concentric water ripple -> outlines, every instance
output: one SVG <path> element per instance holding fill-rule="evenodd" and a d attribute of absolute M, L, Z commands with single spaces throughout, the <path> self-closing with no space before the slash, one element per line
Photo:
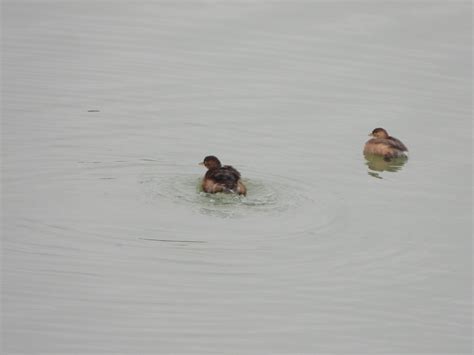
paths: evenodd
<path fill-rule="evenodd" d="M 279 176 L 273 175 L 264 175 L 246 168 L 246 176 L 243 180 L 248 190 L 247 196 L 239 196 L 231 194 L 209 194 L 202 191 L 200 185 L 202 177 L 195 173 L 179 174 L 164 173 L 157 168 L 149 167 L 139 181 L 143 189 L 144 198 L 152 207 L 154 202 L 165 198 L 205 216 L 214 217 L 226 220 L 226 225 L 230 228 L 237 228 L 246 235 L 259 236 L 291 236 L 316 231 L 326 230 L 335 227 L 337 219 L 339 226 L 343 225 L 342 221 L 344 208 L 342 199 L 335 194 L 316 186 Z M 180 167 L 176 167 L 174 171 L 180 171 Z"/>

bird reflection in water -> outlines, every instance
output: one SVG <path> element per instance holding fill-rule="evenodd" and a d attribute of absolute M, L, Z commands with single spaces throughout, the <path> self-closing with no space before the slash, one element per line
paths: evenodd
<path fill-rule="evenodd" d="M 373 177 L 381 179 L 383 178 L 380 173 L 387 171 L 388 172 L 397 172 L 401 170 L 409 158 L 405 157 L 387 158 L 383 156 L 371 154 L 364 154 L 366 161 L 365 163 L 368 167 L 368 174 Z"/>

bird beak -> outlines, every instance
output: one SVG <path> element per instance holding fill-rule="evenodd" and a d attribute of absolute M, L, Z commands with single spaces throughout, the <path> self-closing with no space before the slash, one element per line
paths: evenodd
<path fill-rule="evenodd" d="M 369 133 L 368 136 L 373 136 L 373 133 Z"/>
<path fill-rule="evenodd" d="M 204 162 L 200 162 L 200 163 L 197 164 L 203 166 L 204 166 Z"/>

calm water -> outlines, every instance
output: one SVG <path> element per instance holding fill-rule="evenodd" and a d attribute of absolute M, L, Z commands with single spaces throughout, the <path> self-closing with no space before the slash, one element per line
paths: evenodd
<path fill-rule="evenodd" d="M 471 5 L 469 1 L 409 2 L 215 2 L 9 1 L 3 1 L 3 83 L 2 143 L 3 179 L 2 288 L 3 350 L 5 354 L 171 353 L 240 354 L 307 353 L 471 353 L 471 200 L 472 172 L 471 85 Z M 205 172 L 197 163 L 210 153 L 241 170 L 249 188 L 248 197 L 206 196 L 198 192 L 199 177 Z M 407 144 L 411 158 L 406 162 L 365 161 L 361 150 L 369 132 L 380 125 Z"/>

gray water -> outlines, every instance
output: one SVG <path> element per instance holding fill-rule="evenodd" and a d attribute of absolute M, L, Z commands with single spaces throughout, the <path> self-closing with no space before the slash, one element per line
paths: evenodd
<path fill-rule="evenodd" d="M 430 2 L 346 1 L 173 2 L 169 1 L 9 1 L 3 1 L 2 216 L 2 345 L 4 354 L 97 354 L 101 353 L 154 354 L 395 353 L 471 353 L 472 262 L 471 233 L 472 140 L 471 5 L 467 0 Z M 197 163 L 211 153 L 240 170 L 249 189 L 247 197 L 203 195 L 198 189 L 203 170 Z M 361 151 L 370 131 L 380 125 L 404 142 L 411 152 L 407 162 L 366 161 Z"/>

